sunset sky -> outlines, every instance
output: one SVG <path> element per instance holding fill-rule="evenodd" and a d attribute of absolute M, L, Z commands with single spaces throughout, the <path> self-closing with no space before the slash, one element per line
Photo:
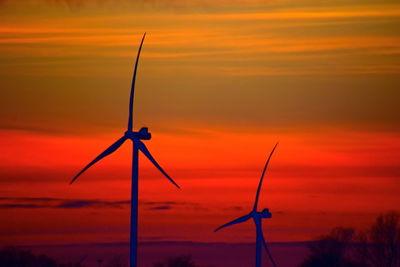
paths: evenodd
<path fill-rule="evenodd" d="M 124 242 L 128 240 L 131 154 L 131 146 L 127 143 L 117 152 L 89 170 L 72 187 L 68 183 L 87 163 L 123 134 L 127 124 L 129 92 L 134 61 L 141 36 L 147 31 L 139 65 L 135 99 L 135 127 L 147 126 L 154 138 L 146 143 L 161 165 L 183 189 L 178 191 L 144 158 L 140 157 L 140 214 L 139 235 L 141 241 L 247 242 L 254 241 L 254 225 L 248 223 L 215 233 L 213 229 L 228 221 L 245 214 L 252 206 L 258 181 L 267 156 L 276 142 L 280 143 L 271 161 L 262 191 L 259 208 L 269 208 L 274 217 L 263 224 L 267 240 L 288 242 L 309 240 L 339 225 L 366 228 L 380 212 L 399 210 L 400 196 L 400 5 L 398 1 L 366 0 L 361 1 L 245 0 L 187 0 L 120 1 L 112 0 L 24 0 L 20 1 L 2 0 L 0 4 L 0 143 L 0 244 L 24 245 L 105 242 Z"/>

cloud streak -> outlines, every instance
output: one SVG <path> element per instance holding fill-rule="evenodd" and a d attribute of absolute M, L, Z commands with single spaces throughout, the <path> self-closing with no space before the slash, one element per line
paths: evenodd
<path fill-rule="evenodd" d="M 70 199 L 54 198 L 30 198 L 24 197 L 8 198 L 4 197 L 0 199 L 0 209 L 36 209 L 41 208 L 64 209 L 98 208 L 125 208 L 130 206 L 130 200 L 109 201 L 103 200 Z M 144 205 L 145 209 L 152 210 L 169 210 L 177 208 L 192 207 L 198 207 L 198 204 L 193 203 L 169 201 L 143 201 L 139 200 L 140 205 Z"/>
<path fill-rule="evenodd" d="M 0 209 L 6 209 L 29 208 L 59 208 L 63 209 L 82 208 L 102 208 L 106 207 L 113 208 L 121 208 L 130 204 L 130 201 L 115 201 L 93 200 L 73 200 L 69 199 L 49 198 L 0 198 Z"/>
<path fill-rule="evenodd" d="M 0 0 L 0 8 L 10 6 L 26 6 L 26 8 L 39 8 L 43 6 L 47 6 L 65 9 L 66 7 L 71 12 L 77 12 L 81 10 L 89 10 L 95 8 L 103 9 L 107 8 L 112 9 L 127 9 L 131 8 L 139 9 L 143 11 L 148 11 L 153 10 L 157 11 L 178 12 L 193 12 L 204 11 L 206 12 L 220 10 L 236 10 L 240 8 L 249 9 L 259 6 L 273 5 L 277 2 L 273 0 L 268 1 L 256 0 L 221 0 L 217 1 L 209 0 L 192 0 L 188 1 L 182 0 L 121 0 L 118 1 L 114 0 L 39 0 L 27 1 L 21 0 L 16 3 L 11 0 Z M 279 0 L 279 4 L 283 4 L 292 0 Z"/>

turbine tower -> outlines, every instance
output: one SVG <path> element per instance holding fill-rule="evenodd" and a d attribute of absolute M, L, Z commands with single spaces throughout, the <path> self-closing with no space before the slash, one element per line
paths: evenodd
<path fill-rule="evenodd" d="M 126 140 L 131 139 L 133 146 L 132 171 L 131 207 L 130 238 L 130 267 L 137 267 L 137 250 L 138 236 L 137 232 L 138 216 L 138 168 L 139 150 L 143 153 L 163 175 L 177 187 L 180 188 L 170 177 L 155 160 L 145 145 L 141 140 L 150 140 L 152 135 L 148 132 L 148 128 L 144 127 L 137 132 L 133 131 L 133 114 L 134 92 L 137 69 L 141 50 L 146 34 L 144 32 L 138 51 L 135 64 L 130 95 L 129 110 L 129 116 L 127 130 L 121 138 L 120 138 L 92 161 L 75 176 L 70 183 L 71 184 L 84 172 L 90 167 L 105 157 L 117 150 Z"/>
<path fill-rule="evenodd" d="M 268 248 L 267 244 L 263 235 L 262 226 L 262 219 L 267 218 L 271 218 L 272 215 L 267 208 L 262 211 L 257 211 L 259 196 L 261 189 L 262 184 L 265 173 L 270 160 L 278 144 L 276 143 L 269 156 L 264 167 L 259 183 L 256 194 L 255 202 L 252 211 L 248 214 L 244 216 L 238 218 L 217 228 L 214 232 L 215 232 L 221 229 L 235 224 L 242 223 L 252 218 L 256 226 L 256 260 L 255 267 L 261 267 L 261 251 L 262 253 L 261 246 L 263 245 L 270 259 L 273 266 L 277 266 Z"/>

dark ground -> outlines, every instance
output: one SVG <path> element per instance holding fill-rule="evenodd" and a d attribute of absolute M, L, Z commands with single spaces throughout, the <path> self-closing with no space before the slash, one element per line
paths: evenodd
<path fill-rule="evenodd" d="M 153 262 L 164 261 L 168 258 L 183 255 L 191 255 L 195 263 L 202 266 L 227 267 L 249 267 L 254 265 L 255 251 L 255 245 L 250 243 L 204 243 L 182 242 L 148 242 L 140 244 L 139 251 L 139 266 L 144 267 L 152 267 Z M 99 258 L 104 260 L 103 266 L 106 266 L 108 262 L 116 258 L 127 262 L 129 253 L 129 247 L 128 243 L 110 243 L 106 244 L 87 244 L 55 246 L 46 246 L 24 247 L 24 249 L 28 249 L 35 253 L 42 253 L 53 257 L 62 262 L 77 262 L 83 259 L 82 263 L 84 266 L 93 267 L 98 266 L 97 261 Z M 306 241 L 289 243 L 270 243 L 270 249 L 279 267 L 289 267 L 298 266 L 308 253 Z M 266 254 L 263 254 L 263 266 L 272 266 L 268 260 Z"/>

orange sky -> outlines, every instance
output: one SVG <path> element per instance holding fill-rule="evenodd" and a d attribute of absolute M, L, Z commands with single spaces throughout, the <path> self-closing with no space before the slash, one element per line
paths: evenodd
<path fill-rule="evenodd" d="M 239 241 L 252 241 L 251 225 L 240 227 L 216 235 L 211 231 L 215 226 L 243 213 L 251 207 L 258 180 L 268 150 L 278 138 L 281 143 L 274 157 L 262 192 L 260 208 L 269 207 L 274 214 L 274 219 L 267 222 L 270 238 L 275 241 L 305 240 L 336 225 L 346 225 L 365 228 L 379 212 L 397 208 L 399 197 L 398 191 L 399 137 L 392 133 L 371 133 L 334 130 L 311 133 L 284 134 L 230 133 L 226 131 L 199 131 L 193 135 L 181 135 L 160 133 L 150 142 L 149 147 L 172 176 L 182 187 L 181 191 L 177 190 L 143 158 L 140 185 L 142 240 Z M 1 156 L 2 184 L 2 204 L 17 204 L 3 210 L 3 230 L 10 234 L 5 240 L 11 241 L 36 242 L 37 238 L 47 243 L 62 235 L 69 243 L 78 237 L 64 236 L 65 232 L 78 230 L 86 240 L 101 241 L 111 241 L 125 240 L 129 209 L 126 204 L 111 204 L 116 202 L 129 200 L 130 146 L 126 143 L 121 150 L 85 174 L 73 187 L 66 184 L 77 171 L 106 145 L 118 137 L 118 133 L 96 137 L 45 136 L 18 131 L 2 131 L 2 146 L 9 152 Z M 69 201 L 89 200 L 106 202 L 80 208 L 63 208 L 56 205 Z M 17 206 L 24 204 L 34 205 L 31 207 Z M 45 217 L 48 224 L 42 224 Z"/>
<path fill-rule="evenodd" d="M 398 113 L 399 55 L 399 22 L 400 6 L 394 1 L 317 1 L 312 5 L 302 1 L 237 1 L 233 4 L 195 1 L 182 1 L 132 4 L 125 0 L 116 5 L 112 0 L 82 4 L 78 1 L 0 1 L 0 102 L 0 140 L 3 153 L 0 154 L 0 241 L 12 244 L 66 243 L 128 240 L 130 181 L 130 147 L 126 143 L 122 149 L 93 168 L 71 187 L 67 183 L 82 167 L 124 132 L 133 61 L 141 34 L 147 32 L 138 73 L 135 109 L 136 126 L 148 125 L 154 137 L 147 145 L 166 170 L 183 188 L 178 191 L 146 161 L 141 159 L 140 196 L 140 240 L 230 241 L 250 241 L 254 239 L 252 224 L 238 226 L 214 235 L 212 230 L 226 221 L 242 215 L 251 207 L 262 167 L 275 142 L 281 142 L 271 162 L 263 188 L 260 207 L 269 207 L 274 217 L 264 224 L 270 241 L 308 240 L 338 225 L 366 228 L 380 212 L 399 209 L 400 142 Z"/>

